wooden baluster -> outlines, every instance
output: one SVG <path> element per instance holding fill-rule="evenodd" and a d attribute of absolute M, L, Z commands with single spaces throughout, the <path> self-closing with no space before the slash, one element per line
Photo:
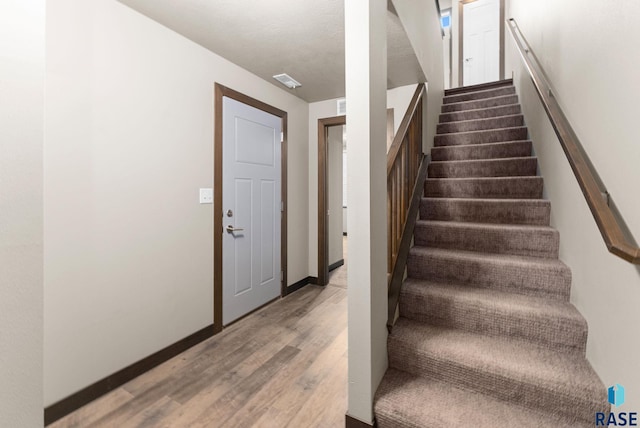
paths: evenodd
<path fill-rule="evenodd" d="M 388 179 L 387 184 L 387 238 L 388 252 L 387 250 L 388 273 L 391 273 L 392 269 L 391 255 L 392 253 L 392 221 L 393 217 L 392 200 L 391 183 Z"/>
<path fill-rule="evenodd" d="M 396 236 L 395 240 L 396 244 L 394 251 L 394 263 L 395 261 L 395 256 L 397 253 L 400 238 L 402 231 L 402 222 L 400 210 L 401 210 L 401 205 L 402 191 L 401 193 L 402 178 L 400 174 L 401 172 L 399 162 L 397 159 L 396 164 L 396 195 L 397 199 L 396 214 Z"/>
<path fill-rule="evenodd" d="M 402 148 L 401 155 L 399 162 L 400 175 L 401 179 L 400 185 L 401 195 L 400 219 L 401 229 L 403 228 L 404 224 L 404 216 L 406 204 L 406 199 L 405 192 L 407 175 L 406 164 L 407 151 L 408 145 L 404 144 Z"/>
<path fill-rule="evenodd" d="M 396 213 L 395 185 L 394 176 L 395 178 L 394 172 L 392 167 L 392 172 L 390 177 L 391 193 L 392 198 L 391 199 L 391 207 L 392 211 L 391 220 L 391 244 L 388 250 L 390 254 L 390 260 L 393 267 L 393 258 L 395 247 L 396 225 L 395 219 Z"/>
<path fill-rule="evenodd" d="M 422 164 L 422 133 L 423 127 L 422 116 L 424 85 L 420 84 L 416 91 L 389 151 L 387 162 L 387 210 L 388 270 L 390 274 L 390 278 L 388 326 L 392 325 L 405 263 L 408 255 L 411 233 L 405 230 L 411 221 L 411 227 L 407 230 L 412 230 L 419 207 L 419 198 L 424 190 L 415 186 L 418 179 L 424 179 L 426 175 L 426 164 Z M 408 218 L 411 213 L 412 219 Z"/>

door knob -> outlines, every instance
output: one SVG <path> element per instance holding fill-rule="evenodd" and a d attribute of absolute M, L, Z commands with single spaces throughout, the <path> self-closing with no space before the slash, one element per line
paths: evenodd
<path fill-rule="evenodd" d="M 232 225 L 228 225 L 226 228 L 227 232 L 231 233 L 241 231 L 245 230 L 242 228 L 236 228 Z"/>

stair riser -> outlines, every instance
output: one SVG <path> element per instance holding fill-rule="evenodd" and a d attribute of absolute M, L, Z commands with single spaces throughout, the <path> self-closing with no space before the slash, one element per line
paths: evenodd
<path fill-rule="evenodd" d="M 515 94 L 515 86 L 504 86 L 499 88 L 476 91 L 455 95 L 445 96 L 443 100 L 443 104 L 449 104 L 462 102 L 466 101 L 477 100 L 502 96 L 511 95 Z"/>
<path fill-rule="evenodd" d="M 537 158 L 523 158 L 519 159 L 489 160 L 466 162 L 433 162 L 428 165 L 428 174 L 429 178 L 460 178 L 483 177 L 503 177 L 526 176 L 535 176 L 537 171 Z"/>
<path fill-rule="evenodd" d="M 375 427 L 380 428 L 414 428 L 414 425 L 409 423 L 404 423 L 404 421 L 398 418 L 394 417 L 390 417 L 384 414 L 379 414 L 381 413 L 376 412 L 375 417 Z"/>
<path fill-rule="evenodd" d="M 524 381 L 520 379 L 512 379 L 480 370 L 476 367 L 470 367 L 437 354 L 424 352 L 406 345 L 391 334 L 388 341 L 389 355 L 389 365 L 394 368 L 406 371 L 412 374 L 428 377 L 441 381 L 445 381 L 459 387 L 475 391 L 522 406 L 552 414 L 556 414 L 586 422 L 593 422 L 593 418 L 596 412 L 605 412 L 609 410 L 602 404 L 588 401 L 579 396 L 569 397 L 543 389 L 534 383 Z"/>
<path fill-rule="evenodd" d="M 512 128 L 467 132 L 437 135 L 434 138 L 434 145 L 437 147 L 444 146 L 491 143 L 512 141 L 527 140 L 528 135 L 528 131 L 526 127 L 516 127 Z"/>
<path fill-rule="evenodd" d="M 460 200 L 449 200 L 434 198 L 422 198 L 420 208 L 420 219 L 426 220 L 455 221 L 506 224 L 520 224 L 549 226 L 550 222 L 550 203 L 546 201 L 504 201 L 500 200 L 488 201 Z"/>
<path fill-rule="evenodd" d="M 551 229 L 543 231 L 539 230 L 525 231 L 513 228 L 502 229 L 491 227 L 485 229 L 442 225 L 426 225 L 422 222 L 415 225 L 414 237 L 416 245 L 425 246 L 432 248 L 451 249 L 499 254 L 526 256 L 544 258 L 558 258 L 559 244 L 559 235 L 557 231 Z"/>
<path fill-rule="evenodd" d="M 529 199 L 538 199 L 542 198 L 543 182 L 541 177 L 527 177 L 525 178 L 469 179 L 427 179 L 425 183 L 425 191 L 424 196 L 429 197 L 466 198 L 482 198 Z"/>
<path fill-rule="evenodd" d="M 476 92 L 485 90 L 498 88 L 508 86 L 513 86 L 513 79 L 505 79 L 499 81 L 484 83 L 483 84 L 471 85 L 464 87 L 460 87 L 448 89 L 445 90 L 445 96 L 457 95 L 465 93 Z"/>
<path fill-rule="evenodd" d="M 409 255 L 407 266 L 408 276 L 412 278 L 424 279 L 437 282 L 452 283 L 507 291 L 525 295 L 568 300 L 570 295 L 571 273 L 569 269 L 563 265 L 541 269 L 536 266 L 523 265 L 516 262 L 499 261 L 491 260 L 491 261 L 469 258 L 452 258 L 420 253 L 412 250 Z"/>
<path fill-rule="evenodd" d="M 515 115 L 521 113 L 521 108 L 519 104 L 510 105 L 474 110 L 451 113 L 444 113 L 439 115 L 439 123 L 444 123 L 469 120 L 484 119 L 503 116 Z"/>
<path fill-rule="evenodd" d="M 462 132 L 466 132 L 482 130 L 499 129 L 515 127 L 519 127 L 524 125 L 524 120 L 522 115 L 512 115 L 495 118 L 473 120 L 441 124 L 437 125 L 437 134 L 442 134 Z"/>
<path fill-rule="evenodd" d="M 477 100 L 451 104 L 442 104 L 441 113 L 459 112 L 461 111 L 482 109 L 484 108 L 493 107 L 516 104 L 518 103 L 518 99 L 517 95 L 509 95 L 507 96 Z"/>
<path fill-rule="evenodd" d="M 555 318 L 551 319 L 544 317 L 532 319 L 528 313 L 523 313 L 500 311 L 493 308 L 487 308 L 453 298 L 435 295 L 413 294 L 403 289 L 399 301 L 399 311 L 403 317 L 430 324 L 493 336 L 501 336 L 511 338 L 517 338 L 537 343 L 545 347 L 562 352 L 579 352 L 584 354 L 586 346 L 587 334 L 586 322 L 581 323 L 569 318 Z"/>
<path fill-rule="evenodd" d="M 568 428 L 594 428 L 594 420 L 584 423 L 574 420 L 566 420 L 559 417 L 519 406 L 465 389 L 454 388 L 449 383 L 417 376 L 391 367 L 384 376 L 374 399 L 374 414 L 378 428 L 417 428 L 421 427 L 442 428 L 494 428 L 498 427 L 539 428 L 543 427 Z"/>
<path fill-rule="evenodd" d="M 475 160 L 484 159 L 512 158 L 515 157 L 527 157 L 531 155 L 532 151 L 532 145 L 531 141 L 516 141 L 518 142 L 496 143 L 491 143 L 474 145 L 452 146 L 435 147 L 431 149 L 431 157 L 433 161 Z"/>

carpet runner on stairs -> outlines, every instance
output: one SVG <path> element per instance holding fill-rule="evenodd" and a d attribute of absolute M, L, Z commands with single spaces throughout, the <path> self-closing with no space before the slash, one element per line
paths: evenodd
<path fill-rule="evenodd" d="M 570 302 L 571 271 L 558 257 L 559 233 L 550 226 L 550 202 L 542 199 L 543 179 L 537 175 L 537 163 L 511 79 L 482 87 L 446 91 L 417 224 L 414 231 L 414 244 L 407 263 L 408 278 L 404 282 L 399 301 L 400 316 L 388 338 L 389 367 L 376 394 L 373 408 L 379 428 L 430 427 L 594 427 L 595 413 L 609 411 L 606 388 L 585 358 L 587 322 Z"/>

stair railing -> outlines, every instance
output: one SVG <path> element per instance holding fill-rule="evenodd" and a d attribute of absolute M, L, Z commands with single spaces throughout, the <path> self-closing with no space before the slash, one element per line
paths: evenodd
<path fill-rule="evenodd" d="M 539 64 L 514 19 L 510 18 L 507 22 L 509 28 L 546 112 L 569 162 L 606 245 L 610 252 L 633 264 L 640 264 L 640 248 L 632 242 L 633 238 L 626 235 L 622 230 L 627 230 L 622 220 L 617 217 L 611 207 L 610 195 L 585 152 L 579 139 L 569 123 L 554 95 L 552 89 L 540 64 Z"/>
<path fill-rule="evenodd" d="M 390 330 L 394 322 L 397 305 L 417 215 L 424 181 L 426 176 L 427 162 L 422 150 L 423 122 L 423 98 L 425 91 L 425 84 L 419 84 L 416 90 L 387 154 L 387 224 L 388 246 L 388 318 L 387 325 Z"/>

